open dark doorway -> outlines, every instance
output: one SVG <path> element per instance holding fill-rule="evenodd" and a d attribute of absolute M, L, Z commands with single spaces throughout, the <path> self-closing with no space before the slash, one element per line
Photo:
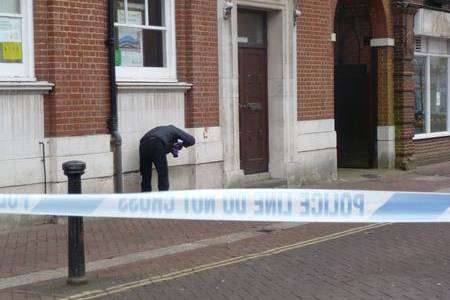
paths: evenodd
<path fill-rule="evenodd" d="M 372 34 L 369 10 L 369 1 L 339 1 L 337 8 L 335 22 L 335 27 L 337 38 L 335 49 L 335 123 L 337 135 L 338 167 L 343 168 L 372 168 L 377 166 L 376 142 L 377 110 L 376 101 L 377 97 L 376 90 L 376 58 L 370 45 Z"/>
<path fill-rule="evenodd" d="M 366 65 L 337 65 L 335 72 L 335 122 L 337 134 L 338 164 L 339 168 L 370 168 L 374 167 L 374 154 L 375 140 L 373 134 L 375 128 L 372 115 L 374 114 L 370 99 L 370 78 L 368 69 Z"/>

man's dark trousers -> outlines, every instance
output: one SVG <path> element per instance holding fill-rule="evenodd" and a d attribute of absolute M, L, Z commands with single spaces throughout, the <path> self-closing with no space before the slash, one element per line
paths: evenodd
<path fill-rule="evenodd" d="M 158 187 L 159 191 L 168 191 L 169 189 L 168 166 L 167 162 L 166 153 L 163 142 L 157 138 L 150 137 L 145 139 L 141 141 L 140 146 L 140 172 L 142 177 L 141 188 L 142 192 L 151 192 L 152 190 L 151 182 L 152 174 L 152 164 L 154 164 L 156 168 L 158 175 Z"/>

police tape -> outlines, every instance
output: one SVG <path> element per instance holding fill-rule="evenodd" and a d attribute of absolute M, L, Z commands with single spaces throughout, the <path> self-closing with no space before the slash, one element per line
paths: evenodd
<path fill-rule="evenodd" d="M 100 194 L 64 195 L 20 195 L 8 194 L 0 195 L 0 214 L 53 215 L 64 216 L 129 218 L 240 221 L 295 222 L 450 222 L 450 194 L 436 193 L 388 192 L 376 191 L 278 189 L 238 189 L 234 190 L 201 190 L 108 195 Z"/>

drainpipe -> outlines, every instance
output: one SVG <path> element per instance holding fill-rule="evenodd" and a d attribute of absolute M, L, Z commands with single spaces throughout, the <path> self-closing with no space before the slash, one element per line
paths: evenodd
<path fill-rule="evenodd" d="M 115 66 L 115 39 L 114 16 L 114 0 L 108 0 L 108 34 L 107 43 L 109 55 L 109 74 L 110 80 L 109 84 L 110 92 L 110 101 L 111 113 L 108 124 L 111 136 L 111 144 L 113 149 L 114 165 L 114 188 L 116 193 L 123 193 L 123 181 L 122 158 L 122 139 L 118 129 L 118 119 L 117 90 Z"/>

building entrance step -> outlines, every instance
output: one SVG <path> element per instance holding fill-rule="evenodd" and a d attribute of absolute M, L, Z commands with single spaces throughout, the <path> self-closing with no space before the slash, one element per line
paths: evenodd
<path fill-rule="evenodd" d="M 243 188 L 286 188 L 287 186 L 287 180 L 285 179 L 273 178 L 264 178 L 266 179 L 246 180 L 239 185 Z"/>

